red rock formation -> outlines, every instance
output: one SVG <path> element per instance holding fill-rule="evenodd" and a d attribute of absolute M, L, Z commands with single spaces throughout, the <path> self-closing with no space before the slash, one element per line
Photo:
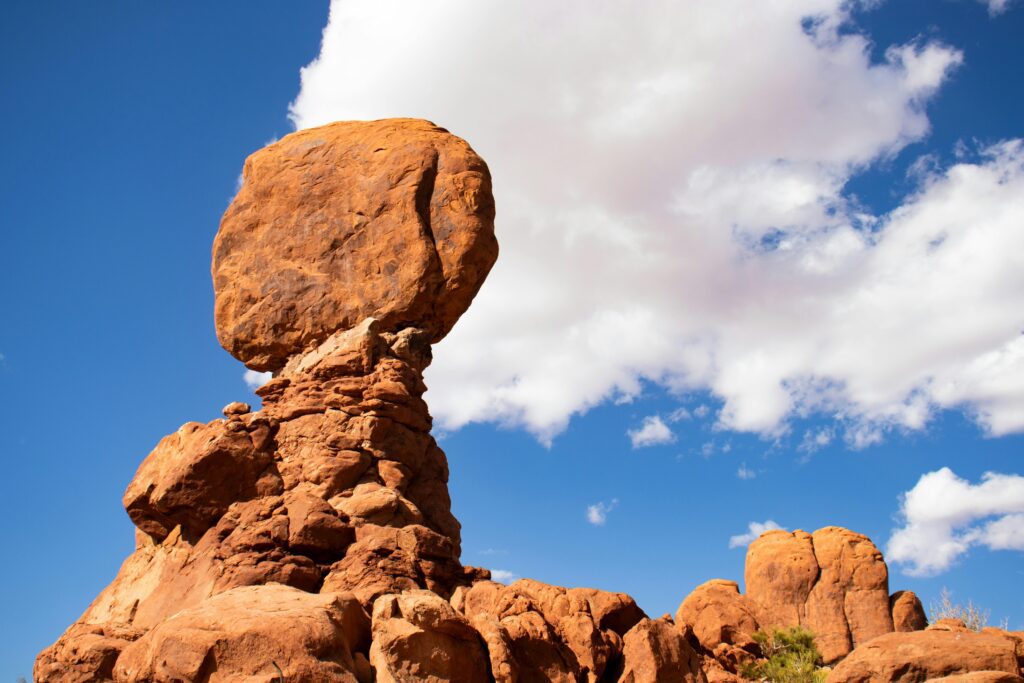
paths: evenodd
<path fill-rule="evenodd" d="M 893 622 L 894 630 L 900 632 L 910 632 L 924 629 L 928 624 L 926 615 L 920 599 L 911 591 L 896 591 L 890 598 L 890 608 Z"/>
<path fill-rule="evenodd" d="M 834 662 L 848 654 L 856 645 L 893 630 L 889 599 L 887 568 L 880 552 L 867 537 L 838 527 L 825 527 L 812 535 L 804 532 L 769 531 L 750 544 L 747 556 L 745 576 L 748 598 L 758 606 L 759 620 L 765 628 L 801 625 L 814 632 L 819 650 L 826 662 Z"/>
<path fill-rule="evenodd" d="M 275 377 L 258 390 L 264 406 L 256 413 L 240 402 L 225 407 L 225 419 L 186 425 L 163 440 L 141 464 L 123 499 L 137 530 L 137 546 L 117 576 L 70 629 L 37 659 L 36 681 L 109 680 L 116 666 L 123 680 L 143 680 L 162 667 L 187 679 L 202 662 L 199 644 L 189 644 L 178 659 L 170 655 L 182 614 L 216 621 L 218 610 L 240 610 L 238 587 L 276 583 L 325 596 L 354 595 L 368 613 L 380 595 L 424 587 L 445 598 L 458 586 L 488 575 L 459 564 L 460 526 L 450 512 L 447 461 L 431 436 L 422 373 L 431 360 L 430 344 L 446 334 L 477 293 L 497 254 L 488 168 L 464 141 L 425 121 L 396 120 L 332 125 L 293 134 L 249 157 L 243 185 L 224 218 L 213 249 L 217 332 L 226 349 L 251 367 L 275 369 Z M 231 642 L 252 637 L 225 624 L 216 658 L 252 675 L 266 662 L 249 661 Z M 321 652 L 327 640 L 287 627 L 286 611 L 279 622 L 280 652 L 294 658 L 299 651 Z M 354 676 L 355 656 L 337 664 Z M 159 666 L 146 651 L 171 659 Z"/>
<path fill-rule="evenodd" d="M 678 623 L 691 628 L 706 658 L 727 674 L 737 672 L 741 664 L 761 654 L 752 636 L 755 631 L 800 626 L 812 631 L 825 663 L 838 662 L 860 644 L 894 630 L 893 614 L 897 614 L 900 628 L 907 630 L 922 629 L 926 624 L 919 601 L 911 592 L 893 594 L 890 607 L 887 568 L 881 554 L 867 537 L 838 527 L 827 527 L 812 533 L 775 530 L 766 532 L 749 546 L 746 561 L 746 595 L 741 595 L 735 582 L 714 579 L 698 587 L 683 601 L 676 616 Z"/>
<path fill-rule="evenodd" d="M 1008 675 L 1019 676 L 1020 672 L 1013 639 L 997 633 L 976 633 L 965 630 L 961 631 L 930 629 L 916 632 L 895 632 L 878 637 L 858 647 L 842 662 L 832 670 L 828 677 L 829 683 L 880 683 L 921 681 L 976 672 L 1003 672 Z"/>
<path fill-rule="evenodd" d="M 458 683 L 485 683 L 490 680 L 488 658 L 484 644 L 469 622 L 446 601 L 431 591 L 412 590 L 399 595 L 385 595 L 375 602 L 373 612 L 373 639 L 369 657 L 377 683 L 399 683 L 413 680 Z"/>
<path fill-rule="evenodd" d="M 701 667 L 700 658 L 687 641 L 683 633 L 667 617 L 655 620 L 645 618 L 628 631 L 623 638 L 622 659 L 622 671 L 618 679 L 619 683 L 704 683 L 707 679 Z"/>
<path fill-rule="evenodd" d="M 222 593 L 165 620 L 125 649 L 118 658 L 114 673 L 116 683 L 165 683 L 206 680 L 212 675 L 221 680 L 293 680 L 311 683 L 357 683 L 355 659 L 369 641 L 369 620 L 362 608 L 351 596 L 329 594 L 319 595 L 275 584 L 238 588 Z"/>
<path fill-rule="evenodd" d="M 755 652 L 757 647 L 752 636 L 760 628 L 755 612 L 755 606 L 751 604 L 748 598 L 740 594 L 738 585 L 732 581 L 715 579 L 698 586 L 681 604 L 676 615 L 676 622 L 689 626 L 702 646 L 709 651 L 723 644 Z"/>
<path fill-rule="evenodd" d="M 509 586 L 487 581 L 477 582 L 470 587 L 457 589 L 452 598 L 453 605 L 465 616 L 486 642 L 495 679 L 499 681 L 584 681 L 596 683 L 622 653 L 622 637 L 645 616 L 629 596 L 586 589 L 568 589 L 523 579 Z"/>

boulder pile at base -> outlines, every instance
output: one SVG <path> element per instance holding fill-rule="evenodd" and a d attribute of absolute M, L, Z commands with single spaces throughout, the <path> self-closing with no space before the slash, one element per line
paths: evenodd
<path fill-rule="evenodd" d="M 990 629 L 974 634 L 956 622 L 927 625 L 920 601 L 910 592 L 889 593 L 887 565 L 869 538 L 832 526 L 815 533 L 771 531 L 750 545 L 743 595 L 734 581 L 710 580 L 687 596 L 676 615 L 651 619 L 628 595 L 585 588 L 564 588 L 524 579 L 507 586 L 460 562 L 460 525 L 450 511 L 447 459 L 432 437 L 422 374 L 431 361 L 431 345 L 445 336 L 469 306 L 498 256 L 489 168 L 466 142 L 425 120 L 341 122 L 294 133 L 255 153 L 245 163 L 242 186 L 223 218 L 212 252 L 216 331 L 222 346 L 253 370 L 273 372 L 260 389 L 261 410 L 237 401 L 224 407 L 224 419 L 188 423 L 160 441 L 141 463 L 122 500 L 136 530 L 135 551 L 81 617 L 36 658 L 36 683 L 308 682 L 691 683 L 739 680 L 740 667 L 761 657 L 754 632 L 799 624 L 813 630 L 833 681 L 1018 681 L 1024 656 L 1023 635 Z"/>

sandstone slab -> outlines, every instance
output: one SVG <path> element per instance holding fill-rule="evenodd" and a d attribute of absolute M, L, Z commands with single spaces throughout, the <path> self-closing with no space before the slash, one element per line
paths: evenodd
<path fill-rule="evenodd" d="M 965 631 L 926 630 L 911 632 L 895 632 L 881 636 L 861 645 L 831 671 L 828 677 L 829 683 L 864 683 L 915 682 L 956 675 L 997 671 L 1012 675 L 1020 674 L 1013 640 L 998 634 Z"/>

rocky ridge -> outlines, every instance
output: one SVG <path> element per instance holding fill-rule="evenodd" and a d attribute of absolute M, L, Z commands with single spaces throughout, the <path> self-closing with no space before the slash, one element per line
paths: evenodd
<path fill-rule="evenodd" d="M 685 597 L 676 615 L 652 619 L 628 595 L 583 588 L 564 588 L 524 579 L 507 586 L 460 562 L 460 526 L 450 511 L 447 458 L 431 437 L 422 374 L 431 361 L 431 344 L 446 335 L 475 296 L 497 256 L 489 171 L 467 143 L 427 121 L 402 119 L 336 124 L 294 133 L 252 155 L 246 162 L 243 185 L 220 225 L 213 252 L 216 326 L 221 345 L 252 369 L 273 371 L 274 377 L 258 390 L 262 409 L 231 402 L 220 420 L 185 424 L 143 459 L 122 500 L 136 528 L 136 547 L 112 582 L 66 632 L 36 659 L 36 682 L 395 681 L 651 683 L 737 681 L 740 666 L 761 656 L 753 632 L 777 626 L 802 625 L 814 630 L 834 681 L 1020 681 L 1024 637 L 996 629 L 970 634 L 956 623 L 927 626 L 919 600 L 910 592 L 889 593 L 886 563 L 868 538 L 834 526 L 813 533 L 770 531 L 752 544 L 747 555 L 746 594 L 732 581 L 710 580 Z"/>

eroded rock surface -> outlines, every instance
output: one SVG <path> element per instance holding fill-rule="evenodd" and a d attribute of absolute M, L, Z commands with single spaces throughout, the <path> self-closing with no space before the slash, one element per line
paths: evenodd
<path fill-rule="evenodd" d="M 476 630 L 446 601 L 433 592 L 421 590 L 410 590 L 400 595 L 388 594 L 376 600 L 373 610 L 373 638 L 369 659 L 378 683 L 401 683 L 414 680 L 429 683 L 487 683 L 490 679 L 487 653 L 483 642 Z"/>

